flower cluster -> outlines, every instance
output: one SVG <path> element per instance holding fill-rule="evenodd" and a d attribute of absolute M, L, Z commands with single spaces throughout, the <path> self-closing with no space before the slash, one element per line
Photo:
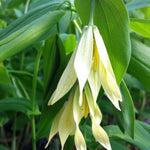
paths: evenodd
<path fill-rule="evenodd" d="M 100 125 L 102 119 L 102 115 L 100 110 L 96 102 L 99 91 L 102 86 L 106 94 L 115 107 L 120 111 L 119 103 L 122 99 L 120 91 L 118 86 L 116 82 L 115 76 L 110 62 L 105 45 L 97 27 L 95 26 L 87 26 L 84 30 L 80 40 L 70 59 L 70 60 L 59 81 L 56 89 L 52 95 L 50 99 L 48 104 L 51 105 L 57 102 L 61 98 L 72 88 L 72 90 L 68 101 L 59 112 L 56 116 L 53 122 L 50 133 L 49 140 L 47 144 L 48 145 L 53 136 L 58 132 L 59 133 L 62 149 L 69 135 L 75 135 L 75 143 L 77 150 L 86 150 L 86 144 L 83 136 L 79 128 L 79 123 L 84 116 L 86 118 L 89 113 L 92 123 L 92 131 L 93 135 L 98 142 L 108 150 L 111 150 L 109 139 L 105 131 Z"/>

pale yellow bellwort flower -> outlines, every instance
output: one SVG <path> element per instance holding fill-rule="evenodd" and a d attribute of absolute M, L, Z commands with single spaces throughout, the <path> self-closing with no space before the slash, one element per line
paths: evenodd
<path fill-rule="evenodd" d="M 90 112 L 90 115 L 92 123 L 92 131 L 93 135 L 98 142 L 108 150 L 111 150 L 109 139 L 106 133 L 100 125 L 99 125 L 102 119 L 102 115 L 100 110 L 97 104 L 94 100 L 89 86 L 86 84 L 84 88 L 83 95 L 82 93 L 83 102 L 81 106 L 79 104 L 80 93 L 79 88 L 79 84 L 75 85 L 72 91 L 68 101 L 58 113 L 55 118 L 52 125 L 50 133 L 48 142 L 46 146 L 47 147 L 53 136 L 58 132 L 60 138 L 62 149 L 63 150 L 64 145 L 69 135 L 74 135 L 75 145 L 77 149 L 78 150 L 86 150 L 86 144 L 83 136 L 82 133 L 79 128 L 79 124 L 81 120 L 83 117 L 87 118 L 87 117 Z"/>
<path fill-rule="evenodd" d="M 105 45 L 97 27 L 95 26 L 90 26 L 85 29 L 77 46 L 71 57 L 69 62 L 61 77 L 59 81 L 56 89 L 52 95 L 49 101 L 48 105 L 52 105 L 65 95 L 73 86 L 77 80 L 78 79 L 80 87 L 80 97 L 79 104 L 82 105 L 82 91 L 87 80 L 88 80 L 95 102 L 101 86 L 102 85 L 106 94 L 113 104 L 120 111 L 119 102 L 123 100 L 122 99 L 120 91 L 116 81 L 115 77 L 107 52 Z"/>
<path fill-rule="evenodd" d="M 84 138 L 78 126 L 81 119 L 84 115 L 86 117 L 88 113 L 87 108 L 89 108 L 91 118 L 92 122 L 92 131 L 94 136 L 97 141 L 107 149 L 111 150 L 111 145 L 110 147 L 109 139 L 106 133 L 99 125 L 101 121 L 102 116 L 98 107 L 96 101 L 101 85 L 102 85 L 105 92 L 108 97 L 117 109 L 120 110 L 119 103 L 122 99 L 120 91 L 118 86 L 116 82 L 115 76 L 109 59 L 105 45 L 99 31 L 96 26 L 88 26 L 84 31 L 81 37 L 80 41 L 72 55 L 70 60 L 59 81 L 56 89 L 52 95 L 48 104 L 51 105 L 58 101 L 61 98 L 72 88 L 77 80 L 78 78 L 79 86 L 77 95 L 76 89 L 71 95 L 67 103 L 63 108 L 57 115 L 53 123 L 52 128 L 50 133 L 49 142 L 53 136 L 58 132 L 60 137 L 62 148 L 67 138 L 70 134 L 75 134 L 75 144 L 78 150 L 86 150 L 86 146 Z M 88 80 L 90 91 L 85 85 Z M 70 118 L 71 122 L 67 122 L 64 118 Z M 84 96 L 86 94 L 87 100 L 84 100 Z M 82 92 L 84 88 L 85 92 Z M 72 109 L 73 112 L 71 112 L 71 107 Z"/>

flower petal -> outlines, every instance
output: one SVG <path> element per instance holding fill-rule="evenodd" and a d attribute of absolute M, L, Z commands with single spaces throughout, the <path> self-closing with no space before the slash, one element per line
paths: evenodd
<path fill-rule="evenodd" d="M 73 103 L 74 91 L 73 91 L 70 96 L 70 97 L 62 114 L 60 119 L 58 129 L 61 143 L 62 147 L 63 150 L 63 147 L 68 137 L 75 129 L 75 122 L 73 118 Z"/>
<path fill-rule="evenodd" d="M 92 131 L 94 136 L 96 140 L 97 141 L 108 150 L 111 150 L 111 147 L 108 136 L 107 135 L 107 134 L 102 127 L 98 124 L 97 123 L 93 117 L 91 117 L 92 119 Z"/>
<path fill-rule="evenodd" d="M 95 118 L 97 123 L 100 124 L 100 123 L 102 119 L 102 115 L 100 110 L 97 104 L 94 100 L 93 98 L 89 87 L 88 84 L 86 84 L 84 89 L 85 89 L 86 96 L 88 104 L 90 111 L 91 116 Z"/>
<path fill-rule="evenodd" d="M 74 119 L 76 123 L 77 126 L 84 115 L 84 106 L 82 105 L 81 107 L 79 104 L 79 98 L 80 94 L 79 87 L 77 84 L 75 91 L 73 102 L 73 113 Z"/>
<path fill-rule="evenodd" d="M 95 25 L 94 28 L 94 36 L 96 43 L 99 54 L 99 56 L 101 60 L 105 67 L 106 69 L 108 65 L 107 58 L 108 56 L 106 48 L 103 40 L 101 36 L 97 27 Z"/>
<path fill-rule="evenodd" d="M 46 148 L 47 148 L 50 142 L 53 137 L 58 131 L 58 129 L 59 121 L 63 112 L 65 107 L 63 107 L 57 114 L 52 124 L 50 132 L 48 141 L 45 147 Z"/>
<path fill-rule="evenodd" d="M 119 100 L 122 101 L 122 99 L 120 91 L 115 79 L 111 74 L 111 73 L 106 70 L 102 62 L 100 62 L 100 78 L 104 80 L 101 80 L 101 83 L 104 89 L 104 90 L 106 93 L 108 97 L 116 108 L 119 110 L 120 110 L 119 101 Z"/>
<path fill-rule="evenodd" d="M 88 150 L 86 148 L 86 144 L 83 136 L 81 132 L 78 127 L 76 127 L 75 136 L 75 143 L 77 150 Z"/>
<path fill-rule="evenodd" d="M 92 26 L 88 27 L 86 31 L 84 31 L 79 43 L 75 59 L 74 66 L 79 82 L 80 88 L 80 94 L 83 94 L 82 93 L 82 91 L 85 84 L 87 80 L 88 76 L 90 72 L 92 62 L 93 52 L 93 38 L 92 27 L 90 27 Z M 81 95 L 80 100 L 80 105 L 82 105 L 82 101 L 81 97 L 83 96 Z"/>
<path fill-rule="evenodd" d="M 56 89 L 52 95 L 48 103 L 48 105 L 53 105 L 55 103 L 67 93 L 71 88 L 74 84 L 77 78 L 74 68 L 74 61 L 77 49 L 78 48 L 76 48 L 72 55 L 68 64 L 61 77 L 59 81 Z"/>
<path fill-rule="evenodd" d="M 99 53 L 100 59 L 104 65 L 106 69 L 107 70 L 108 70 L 113 77 L 114 79 L 115 77 L 111 64 L 107 51 L 103 40 L 101 36 L 97 27 L 95 25 L 94 30 L 94 36 L 96 43 L 97 48 Z"/>
<path fill-rule="evenodd" d="M 98 94 L 99 94 L 100 86 L 101 88 L 100 75 L 100 64 L 98 64 L 98 68 L 96 72 L 95 72 L 93 68 L 92 67 L 89 75 L 88 80 L 92 93 L 95 103 L 96 102 Z"/>

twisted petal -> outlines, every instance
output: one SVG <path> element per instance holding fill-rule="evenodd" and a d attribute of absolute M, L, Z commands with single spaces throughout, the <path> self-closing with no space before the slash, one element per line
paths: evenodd
<path fill-rule="evenodd" d="M 71 88 L 74 84 L 77 78 L 74 68 L 74 61 L 77 49 L 78 48 L 76 48 L 72 55 L 68 64 L 61 77 L 59 81 L 56 89 L 52 95 L 48 103 L 48 105 L 53 105 L 55 103 L 67 93 Z"/>
<path fill-rule="evenodd" d="M 99 125 L 93 117 L 91 117 L 92 119 L 92 131 L 94 136 L 96 140 L 97 141 L 108 150 L 111 150 L 111 147 L 108 136 L 107 135 L 103 128 L 100 126 Z"/>
<path fill-rule="evenodd" d="M 79 102 L 81 106 L 82 104 L 82 91 L 85 84 L 87 80 L 88 76 L 90 72 L 92 62 L 93 52 L 93 38 L 92 27 L 90 27 L 92 26 L 88 27 L 86 31 L 84 31 L 78 46 L 78 48 L 75 59 L 74 66 L 79 82 L 80 88 L 80 93 L 81 95 L 80 100 Z"/>
<path fill-rule="evenodd" d="M 48 141 L 45 147 L 46 148 L 47 148 L 50 142 L 53 137 L 58 131 L 59 120 L 60 120 L 62 113 L 63 112 L 65 107 L 63 107 L 58 113 L 55 118 L 51 127 L 51 128 Z"/>
<path fill-rule="evenodd" d="M 78 127 L 76 127 L 75 136 L 75 143 L 77 150 L 86 150 L 86 144 L 83 136 L 81 132 Z"/>
<path fill-rule="evenodd" d="M 96 104 L 93 98 L 89 87 L 87 83 L 84 89 L 85 89 L 85 91 L 88 103 L 89 109 L 90 109 L 90 113 L 93 118 L 95 118 L 96 121 L 99 125 L 102 119 L 102 115 L 100 110 L 97 104 L 97 102 Z"/>
<path fill-rule="evenodd" d="M 100 124 L 102 117 L 102 115 L 97 104 L 95 102 L 92 97 L 92 95 L 90 91 L 90 89 L 86 83 L 85 90 L 86 94 L 88 103 L 89 104 L 90 114 L 92 122 L 92 131 L 94 136 L 96 140 L 97 141 L 108 150 L 111 150 L 111 148 L 110 144 L 109 139 L 106 133 L 103 129 L 103 128 L 98 125 Z"/>
<path fill-rule="evenodd" d="M 75 122 L 73 118 L 73 100 L 74 92 L 72 92 L 68 101 L 66 104 L 66 106 L 61 116 L 59 123 L 58 129 L 61 143 L 62 147 L 63 150 L 63 147 L 69 135 L 73 133 L 72 132 L 75 130 Z"/>
<path fill-rule="evenodd" d="M 115 79 L 111 76 L 110 72 L 107 72 L 107 71 L 104 66 L 102 62 L 100 62 L 100 69 L 101 67 L 100 72 L 100 78 L 104 80 L 101 80 L 101 83 L 104 89 L 104 90 L 106 93 L 108 97 L 116 108 L 119 110 L 120 110 L 119 102 L 118 100 L 122 101 L 120 100 L 122 100 L 119 88 L 117 84 Z"/>
<path fill-rule="evenodd" d="M 76 125 L 78 126 L 78 125 L 80 121 L 84 115 L 84 106 L 82 105 L 81 107 L 79 104 L 79 98 L 80 94 L 79 90 L 79 86 L 77 84 L 75 91 L 73 102 L 73 114 Z"/>

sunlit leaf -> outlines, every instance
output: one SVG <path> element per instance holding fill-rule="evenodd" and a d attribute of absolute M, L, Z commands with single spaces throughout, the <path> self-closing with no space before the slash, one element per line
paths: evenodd
<path fill-rule="evenodd" d="M 142 19 L 130 19 L 130 26 L 131 30 L 132 30 L 137 33 L 145 37 L 150 38 L 150 20 L 146 19 L 148 20 L 144 19 L 146 20 Z"/>

